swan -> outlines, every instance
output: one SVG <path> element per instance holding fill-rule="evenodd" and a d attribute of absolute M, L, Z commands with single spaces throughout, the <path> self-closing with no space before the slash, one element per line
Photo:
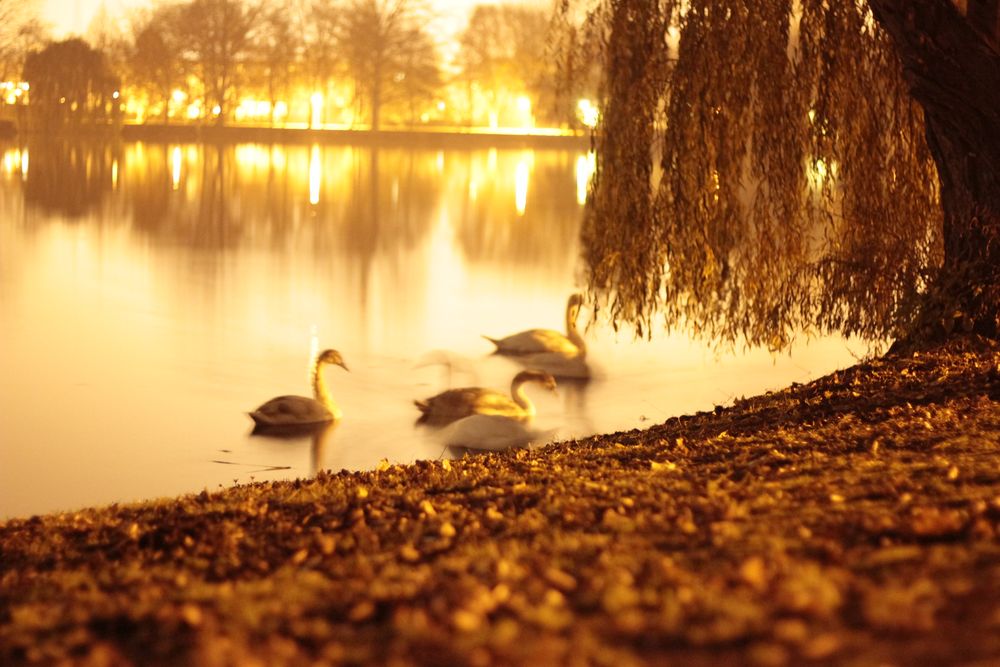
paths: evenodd
<path fill-rule="evenodd" d="M 542 353 L 557 353 L 567 356 L 586 356 L 586 345 L 575 324 L 583 301 L 582 294 L 574 293 L 568 299 L 566 310 L 566 334 L 546 329 L 532 329 L 498 339 L 487 336 L 482 336 L 497 346 L 494 353 L 513 356 Z"/>
<path fill-rule="evenodd" d="M 555 433 L 556 429 L 546 431 L 531 429 L 520 422 L 507 416 L 492 414 L 472 414 L 452 423 L 440 431 L 440 439 L 445 446 L 471 449 L 497 451 L 512 448 L 528 446 L 531 442 L 546 441 Z"/>
<path fill-rule="evenodd" d="M 318 356 L 311 370 L 312 385 L 315 398 L 291 395 L 281 396 L 269 400 L 248 414 L 256 424 L 255 429 L 264 428 L 305 428 L 340 419 L 343 413 L 332 399 L 327 389 L 322 373 L 323 365 L 334 364 L 348 370 L 338 350 L 327 349 Z"/>
<path fill-rule="evenodd" d="M 494 390 L 477 387 L 470 387 L 447 390 L 429 398 L 413 401 L 422 414 L 418 421 L 425 423 L 446 424 L 473 414 L 502 415 L 519 420 L 527 420 L 534 416 L 536 411 L 534 405 L 524 392 L 523 385 L 530 382 L 538 383 L 550 391 L 555 391 L 556 381 L 548 372 L 532 369 L 519 372 L 513 379 L 511 385 L 510 396 Z"/>

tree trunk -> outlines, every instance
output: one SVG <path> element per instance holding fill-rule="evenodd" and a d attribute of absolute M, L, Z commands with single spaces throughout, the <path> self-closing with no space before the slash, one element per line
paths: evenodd
<path fill-rule="evenodd" d="M 938 170 L 943 217 L 944 260 L 935 284 L 930 287 L 928 302 L 915 335 L 946 334 L 958 328 L 996 338 L 1000 332 L 1000 144 L 1000 20 L 997 0 L 970 0 L 953 3 L 949 0 L 868 0 L 878 20 L 893 40 L 914 99 L 924 108 L 927 140 Z"/>

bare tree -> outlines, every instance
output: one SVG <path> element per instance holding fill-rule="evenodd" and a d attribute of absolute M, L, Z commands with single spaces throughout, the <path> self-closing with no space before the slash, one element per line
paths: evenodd
<path fill-rule="evenodd" d="M 358 101 L 369 109 L 370 125 L 373 130 L 379 130 L 383 108 L 387 101 L 406 96 L 407 76 L 420 77 L 426 82 L 434 77 L 426 75 L 430 67 L 428 55 L 433 53 L 432 42 L 427 34 L 428 17 L 422 7 L 411 0 L 349 0 L 339 17 L 337 45 L 347 71 L 354 82 Z"/>
<path fill-rule="evenodd" d="M 216 113 L 217 122 L 222 125 L 230 111 L 252 41 L 252 32 L 257 26 L 262 10 L 260 5 L 249 5 L 242 0 L 193 0 L 182 7 L 177 21 L 182 36 L 182 56 L 202 85 L 205 110 Z"/>
<path fill-rule="evenodd" d="M 275 120 L 275 111 L 278 101 L 288 97 L 300 58 L 302 38 L 302 30 L 293 11 L 288 2 L 268 4 L 261 16 L 259 29 L 256 34 L 255 47 L 263 66 L 262 78 L 265 83 L 267 96 L 270 103 L 272 126 Z"/>
<path fill-rule="evenodd" d="M 502 98 L 508 95 L 530 94 L 537 108 L 544 97 L 551 105 L 555 83 L 556 67 L 547 53 L 547 47 L 551 12 L 541 8 L 513 5 L 477 5 L 472 11 L 468 25 L 460 37 L 459 64 L 461 68 L 460 79 L 466 86 L 470 119 L 476 114 L 473 89 L 478 88 L 494 110 Z"/>
<path fill-rule="evenodd" d="M 184 70 L 181 60 L 180 7 L 176 5 L 161 5 L 150 12 L 137 15 L 133 23 L 133 37 L 128 49 L 127 67 L 133 83 L 148 93 L 150 107 L 160 103 L 162 121 L 168 124 L 171 99 L 174 90 L 182 86 L 184 78 Z"/>
<path fill-rule="evenodd" d="M 950 0 L 666 0 L 606 0 L 591 18 L 606 43 L 603 114 L 598 134 L 598 166 L 583 232 L 593 297 L 608 308 L 611 319 L 648 331 L 658 312 L 669 327 L 685 323 L 712 337 L 781 347 L 799 329 L 837 330 L 873 339 L 889 336 L 925 338 L 965 329 L 997 337 L 1000 306 L 1000 24 L 997 0 L 953 4 Z M 659 145 L 659 170 L 655 169 L 653 145 Z"/>
<path fill-rule="evenodd" d="M 0 80 L 9 81 L 20 77 L 26 57 L 32 51 L 41 49 L 46 41 L 47 35 L 39 19 L 37 0 L 0 0 Z"/>

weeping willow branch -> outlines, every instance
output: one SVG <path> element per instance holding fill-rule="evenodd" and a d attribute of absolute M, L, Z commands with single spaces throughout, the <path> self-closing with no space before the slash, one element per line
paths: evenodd
<path fill-rule="evenodd" d="M 941 211 L 936 170 L 925 139 L 923 112 L 910 96 L 896 51 L 864 2 L 817 0 L 692 0 L 688 1 L 608 0 L 593 12 L 606 31 L 604 112 L 596 136 L 598 158 L 583 234 L 591 297 L 607 306 L 612 323 L 632 325 L 641 336 L 659 315 L 668 327 L 688 326 L 714 339 L 782 347 L 798 332 L 838 330 L 872 339 L 895 335 L 912 325 L 912 305 L 926 289 L 928 270 L 941 263 Z"/>

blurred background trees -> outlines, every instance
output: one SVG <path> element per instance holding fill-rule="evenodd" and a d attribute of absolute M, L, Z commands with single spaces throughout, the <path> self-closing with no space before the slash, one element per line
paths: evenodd
<path fill-rule="evenodd" d="M 567 100 L 561 66 L 552 47 L 581 26 L 552 23 L 552 7 L 489 3 L 474 8 L 464 29 L 436 13 L 428 0 L 156 0 L 149 6 L 134 10 L 127 16 L 113 16 L 103 7 L 80 40 L 103 56 L 113 75 L 120 78 L 120 109 L 128 122 L 332 126 L 362 128 L 474 125 L 498 128 L 530 129 L 536 125 L 583 129 L 575 99 Z M 0 68 L 5 82 L 19 83 L 27 54 L 44 49 L 51 42 L 31 10 L 33 0 L 0 0 Z M 576 96 L 592 95 L 594 85 L 572 92 Z"/>

